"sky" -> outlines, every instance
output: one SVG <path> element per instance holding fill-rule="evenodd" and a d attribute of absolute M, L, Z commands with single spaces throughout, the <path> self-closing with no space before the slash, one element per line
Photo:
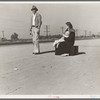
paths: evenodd
<path fill-rule="evenodd" d="M 46 35 L 45 29 L 45 25 L 49 25 L 49 35 L 60 34 L 62 34 L 61 26 L 62 28 L 62 26 L 66 28 L 66 27 L 65 23 L 69 21 L 69 23 L 70 21 L 75 29 L 79 29 L 80 32 L 78 33 L 79 35 L 84 34 L 84 30 L 91 31 L 91 32 L 96 34 L 96 33 L 100 32 L 100 3 L 82 2 L 76 3 L 78 2 L 68 3 L 69 2 L 61 3 L 53 3 L 44 2 L 46 3 L 33 2 L 29 2 L 23 3 L 25 2 L 19 3 L 21 2 L 17 3 L 16 2 L 12 3 L 1 3 L 0 1 L 0 37 L 3 37 L 2 32 L 3 30 L 4 32 L 4 36 L 9 39 L 10 39 L 11 33 L 12 35 L 15 31 L 19 36 L 19 38 L 25 38 L 23 39 L 31 38 L 30 34 L 29 36 L 30 30 L 30 21 L 32 13 L 31 11 L 32 5 L 33 5 L 37 6 L 38 10 L 38 13 L 40 13 L 42 17 L 42 21 L 43 23 L 41 29 L 41 35 Z"/>

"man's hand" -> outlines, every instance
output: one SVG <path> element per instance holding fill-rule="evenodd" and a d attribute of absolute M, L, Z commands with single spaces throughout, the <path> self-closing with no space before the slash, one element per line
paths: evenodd
<path fill-rule="evenodd" d="M 30 34 L 31 35 L 32 35 L 31 31 Z"/>
<path fill-rule="evenodd" d="M 32 28 L 30 28 L 30 35 L 32 35 Z"/>

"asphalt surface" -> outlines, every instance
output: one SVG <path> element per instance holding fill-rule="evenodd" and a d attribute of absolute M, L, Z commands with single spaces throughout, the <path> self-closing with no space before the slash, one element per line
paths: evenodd
<path fill-rule="evenodd" d="M 100 93 L 100 42 L 99 38 L 94 40 L 82 40 L 76 41 L 75 45 L 79 45 L 79 54 L 74 56 L 66 56 L 64 57 L 60 56 L 56 56 L 54 52 L 54 48 L 51 43 L 42 43 L 40 44 L 41 50 L 41 54 L 37 55 L 32 54 L 33 52 L 33 48 L 32 44 L 16 45 L 0 46 L 0 95 L 57 95 L 55 94 L 64 95 L 90 95 L 94 94 L 99 95 Z"/>

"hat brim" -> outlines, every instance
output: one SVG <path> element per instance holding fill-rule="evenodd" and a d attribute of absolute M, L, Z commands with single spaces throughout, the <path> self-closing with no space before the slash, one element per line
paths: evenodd
<path fill-rule="evenodd" d="M 32 10 L 31 8 L 31 11 L 35 10 L 38 11 L 38 9 L 37 8 L 33 8 Z"/>

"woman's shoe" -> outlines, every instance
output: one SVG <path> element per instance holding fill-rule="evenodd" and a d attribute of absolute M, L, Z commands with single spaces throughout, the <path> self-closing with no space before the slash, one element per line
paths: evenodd
<path fill-rule="evenodd" d="M 68 56 L 68 54 L 61 54 L 62 57 Z"/>

